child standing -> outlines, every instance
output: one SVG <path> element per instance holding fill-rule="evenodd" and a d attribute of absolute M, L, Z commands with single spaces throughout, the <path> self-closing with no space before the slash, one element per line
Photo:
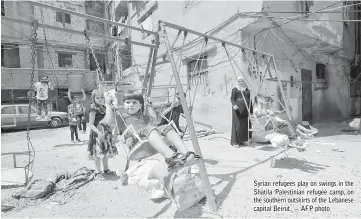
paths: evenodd
<path fill-rule="evenodd" d="M 75 111 L 74 103 L 73 103 L 68 106 L 68 111 L 69 123 L 71 134 L 71 142 L 74 143 L 75 143 L 74 139 L 74 135 L 75 135 L 76 141 L 79 142 L 80 142 L 80 140 L 78 136 L 77 123 L 77 121 L 76 116 L 74 111 Z"/>
<path fill-rule="evenodd" d="M 69 100 L 73 103 L 74 101 L 74 105 L 75 109 L 74 109 L 78 127 L 79 129 L 79 131 L 83 131 L 84 135 L 86 132 L 86 126 L 85 115 L 86 109 L 82 102 L 85 101 L 86 97 L 84 89 L 82 89 L 83 98 L 81 99 L 79 96 L 75 95 L 72 99 L 71 95 L 71 91 L 69 87 L 68 94 L 68 96 Z"/>
<path fill-rule="evenodd" d="M 37 92 L 36 96 L 38 108 L 38 116 L 36 119 L 36 120 L 40 120 L 41 119 L 42 109 L 44 110 L 45 114 L 45 119 L 49 121 L 47 105 L 48 101 L 48 89 L 54 90 L 54 88 L 49 80 L 47 76 L 46 76 L 42 78 L 41 78 L 40 82 L 35 83 L 35 85 L 34 86 Z"/>
<path fill-rule="evenodd" d="M 115 146 L 116 140 L 116 132 L 115 119 L 113 110 L 111 100 L 106 101 L 103 93 L 99 90 L 94 90 L 91 95 L 93 103 L 91 105 L 89 115 L 89 121 L 90 131 L 88 147 L 88 155 L 89 159 L 94 160 L 96 168 L 96 174 L 95 178 L 99 180 L 104 180 L 104 174 L 115 174 L 114 171 L 109 170 L 108 163 L 108 159 L 113 157 L 118 154 L 117 149 Z M 103 172 L 101 172 L 100 162 L 104 163 L 103 164 Z"/>
<path fill-rule="evenodd" d="M 144 138 L 148 140 L 151 146 L 157 151 L 165 157 L 165 160 L 169 168 L 175 168 L 181 166 L 190 161 L 194 159 L 201 158 L 193 152 L 188 150 L 182 139 L 179 136 L 172 126 L 168 125 L 164 125 L 156 127 L 151 124 L 151 118 L 143 114 L 144 108 L 144 100 L 141 94 L 137 94 L 127 93 L 124 98 L 124 109 L 127 111 L 124 113 L 120 113 L 122 116 L 122 123 L 118 123 L 119 127 L 119 131 L 124 133 L 125 130 L 128 125 L 132 125 L 135 131 L 136 131 L 140 138 Z M 165 136 L 170 143 L 175 146 L 180 153 L 174 151 L 169 148 L 167 144 L 163 141 L 162 136 Z M 125 137 L 126 141 L 133 145 L 134 145 L 134 140 L 136 140 L 133 135 L 127 134 Z"/>

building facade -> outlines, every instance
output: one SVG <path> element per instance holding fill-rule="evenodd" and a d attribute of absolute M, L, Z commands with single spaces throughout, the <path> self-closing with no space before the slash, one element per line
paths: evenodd
<path fill-rule="evenodd" d="M 35 62 L 35 75 L 34 82 L 38 81 L 43 76 L 47 75 L 55 87 L 54 91 L 50 94 L 54 108 L 65 112 L 67 103 L 65 96 L 70 86 L 74 82 L 76 78 L 81 78 L 79 85 L 87 91 L 93 90 L 96 86 L 96 65 L 93 57 L 87 45 L 84 35 L 79 35 L 62 31 L 38 28 L 37 33 L 36 55 Z M 30 40 L 32 33 L 31 27 L 26 25 L 13 22 L 3 19 L 1 27 L 2 43 L 2 103 L 8 103 L 26 101 L 29 94 L 30 82 L 30 74 L 32 66 L 31 59 L 31 44 Z M 42 23 L 53 26 L 80 31 L 88 30 L 110 36 L 110 31 L 108 25 L 82 17 L 47 8 L 36 6 L 26 1 L 2 1 L 2 16 L 15 18 L 30 21 L 37 19 Z M 107 1 L 49 1 L 44 3 L 57 7 L 102 18 L 108 18 Z M 107 73 L 111 80 L 111 67 L 109 64 L 112 58 L 107 50 L 108 41 L 100 39 L 89 37 L 92 44 L 97 59 L 103 72 Z"/>
<path fill-rule="evenodd" d="M 129 24 L 149 30 L 158 31 L 158 21 L 162 20 L 200 32 L 209 34 L 219 38 L 273 55 L 286 97 L 286 102 L 291 110 L 292 119 L 296 122 L 304 120 L 312 122 L 324 120 L 346 118 L 353 114 L 359 114 L 361 110 L 357 106 L 359 85 L 350 79 L 351 70 L 352 66 L 360 66 L 357 62 L 359 51 L 354 45 L 360 40 L 355 31 L 358 27 L 356 23 L 347 20 L 356 20 L 358 8 L 333 1 L 260 1 L 218 2 L 196 1 L 177 1 L 176 2 L 151 1 L 132 1 L 128 3 Z M 229 131 L 231 122 L 230 90 L 235 86 L 235 76 L 223 47 L 218 43 L 209 41 L 205 46 L 204 40 L 188 34 L 182 47 L 183 33 L 177 39 L 178 31 L 167 28 L 167 35 L 171 44 L 175 41 L 173 51 L 176 63 L 180 63 L 179 71 L 184 90 L 189 92 L 188 100 L 194 103 L 193 117 L 198 121 L 209 124 L 220 130 Z M 165 86 L 175 83 L 170 65 L 165 55 L 164 39 L 161 35 L 161 45 L 158 51 L 158 56 L 154 81 L 154 86 Z M 132 80 L 137 80 L 140 87 L 148 59 L 149 49 L 136 46 L 132 46 L 131 51 L 133 62 L 131 67 L 125 70 L 124 74 L 132 75 Z M 228 47 L 229 54 L 238 63 L 239 69 L 235 67 L 236 73 L 256 71 L 240 50 L 236 48 Z M 268 86 L 268 91 L 276 96 L 281 97 L 280 87 L 276 80 L 269 79 L 264 83 Z M 132 40 L 150 43 L 154 39 L 146 34 L 133 31 L 130 34 Z M 266 64 L 257 67 L 258 72 L 264 71 Z M 280 109 L 280 104 L 275 101 L 274 109 Z M 359 75 L 355 69 L 353 75 Z M 177 62 L 182 52 L 182 59 Z M 346 4 L 354 4 L 351 0 Z M 351 89 L 356 94 L 351 94 Z"/>

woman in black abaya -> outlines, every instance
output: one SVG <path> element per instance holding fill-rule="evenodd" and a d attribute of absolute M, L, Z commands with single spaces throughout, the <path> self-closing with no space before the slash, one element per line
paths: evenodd
<path fill-rule="evenodd" d="M 250 91 L 247 87 L 243 77 L 238 77 L 238 86 L 233 88 L 231 96 L 232 110 L 232 126 L 231 141 L 231 145 L 235 147 L 246 146 L 248 139 L 248 118 L 249 114 L 247 109 L 247 105 L 250 109 L 251 114 L 253 112 L 252 107 L 250 107 Z M 242 94 L 243 91 L 243 96 Z"/>

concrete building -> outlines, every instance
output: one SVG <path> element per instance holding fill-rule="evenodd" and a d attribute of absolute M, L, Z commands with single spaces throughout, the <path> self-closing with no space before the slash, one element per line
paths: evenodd
<path fill-rule="evenodd" d="M 86 42 L 84 35 L 80 35 L 54 30 L 40 28 L 36 31 L 38 40 L 36 47 L 35 82 L 45 75 L 48 75 L 55 88 L 51 95 L 53 103 L 53 108 L 63 111 L 66 109 L 67 102 L 65 96 L 70 85 L 74 80 L 78 78 L 78 82 L 82 82 L 83 86 L 86 91 L 92 91 L 96 86 L 96 66 Z M 3 19 L 1 27 L 2 45 L 2 72 L 1 76 L 2 82 L 2 102 L 8 102 L 26 100 L 30 86 L 31 58 L 30 38 L 32 34 L 30 26 L 8 21 Z M 104 34 L 110 36 L 110 28 L 102 23 L 51 9 L 35 6 L 29 2 L 25 1 L 2 1 L 2 16 L 15 18 L 30 21 L 33 19 L 38 19 L 40 23 L 81 31 L 88 30 Z M 107 1 L 47 1 L 46 4 L 102 18 L 108 18 Z M 98 60 L 103 71 L 109 74 L 111 80 L 111 66 L 109 65 L 111 57 L 107 50 L 108 41 L 90 37 L 91 42 Z M 12 92 L 15 95 L 7 95 Z"/>
<path fill-rule="evenodd" d="M 158 21 L 162 20 L 233 42 L 251 48 L 274 55 L 277 68 L 285 92 L 294 122 L 305 120 L 313 122 L 323 120 L 345 118 L 353 114 L 360 114 L 360 108 L 354 105 L 360 97 L 351 97 L 350 88 L 359 89 L 359 84 L 350 82 L 351 62 L 355 66 L 360 66 L 359 58 L 360 50 L 353 46 L 361 40 L 355 32 L 360 29 L 355 22 L 346 22 L 357 18 L 357 6 L 344 7 L 343 3 L 319 1 L 240 1 L 236 2 L 178 1 L 165 2 L 149 0 L 150 1 L 129 1 L 127 7 L 123 6 L 128 12 L 130 25 L 154 31 L 158 30 Z M 230 131 L 231 115 L 230 92 L 234 85 L 235 77 L 223 47 L 218 43 L 209 41 L 204 50 L 204 40 L 188 34 L 182 51 L 183 33 L 174 45 L 174 56 L 176 62 L 183 51 L 180 69 L 180 75 L 185 92 L 189 84 L 191 103 L 195 92 L 194 109 L 193 113 L 195 120 L 209 124 L 220 130 Z M 125 70 L 124 75 L 131 75 L 129 79 L 137 81 L 140 87 L 148 58 L 149 49 L 137 46 L 132 46 L 132 67 Z M 159 49 L 154 82 L 155 86 L 175 84 L 169 62 L 165 57 L 165 47 L 161 38 L 161 45 Z M 240 50 L 236 48 L 228 47 L 228 51 L 238 64 L 241 71 L 248 72 L 254 71 L 249 64 Z M 150 43 L 153 39 L 143 33 L 132 31 L 130 35 L 132 40 Z M 270 92 L 280 97 L 280 88 L 276 81 L 268 80 L 266 84 Z M 167 28 L 167 33 L 171 44 L 176 40 L 178 31 Z M 190 74 L 199 56 L 203 60 L 203 64 L 197 66 L 197 72 L 194 76 Z M 165 89 L 151 96 L 166 95 Z M 299 18 L 292 21 L 280 17 Z M 316 11 L 320 12 L 305 15 L 305 13 Z M 265 69 L 265 65 L 260 65 L 259 70 Z M 274 107 L 279 109 L 280 105 L 276 102 Z M 351 0 L 347 4 L 354 4 Z"/>

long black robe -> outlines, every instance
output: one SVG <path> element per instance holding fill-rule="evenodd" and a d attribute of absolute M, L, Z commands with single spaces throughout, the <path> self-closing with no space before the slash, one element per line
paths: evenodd
<path fill-rule="evenodd" d="M 237 88 L 236 87 L 232 89 L 231 99 L 230 99 L 232 104 L 232 126 L 231 141 L 231 145 L 241 145 L 246 141 L 248 141 L 248 119 L 249 114 L 244 100 L 241 91 Z M 253 112 L 253 108 L 250 104 L 250 93 L 249 89 L 243 90 L 243 94 L 246 100 L 248 108 L 249 106 L 251 114 Z M 238 110 L 233 110 L 233 106 L 237 104 Z M 249 127 L 251 127 L 251 123 L 250 125 Z M 250 137 L 251 139 L 251 134 Z"/>

